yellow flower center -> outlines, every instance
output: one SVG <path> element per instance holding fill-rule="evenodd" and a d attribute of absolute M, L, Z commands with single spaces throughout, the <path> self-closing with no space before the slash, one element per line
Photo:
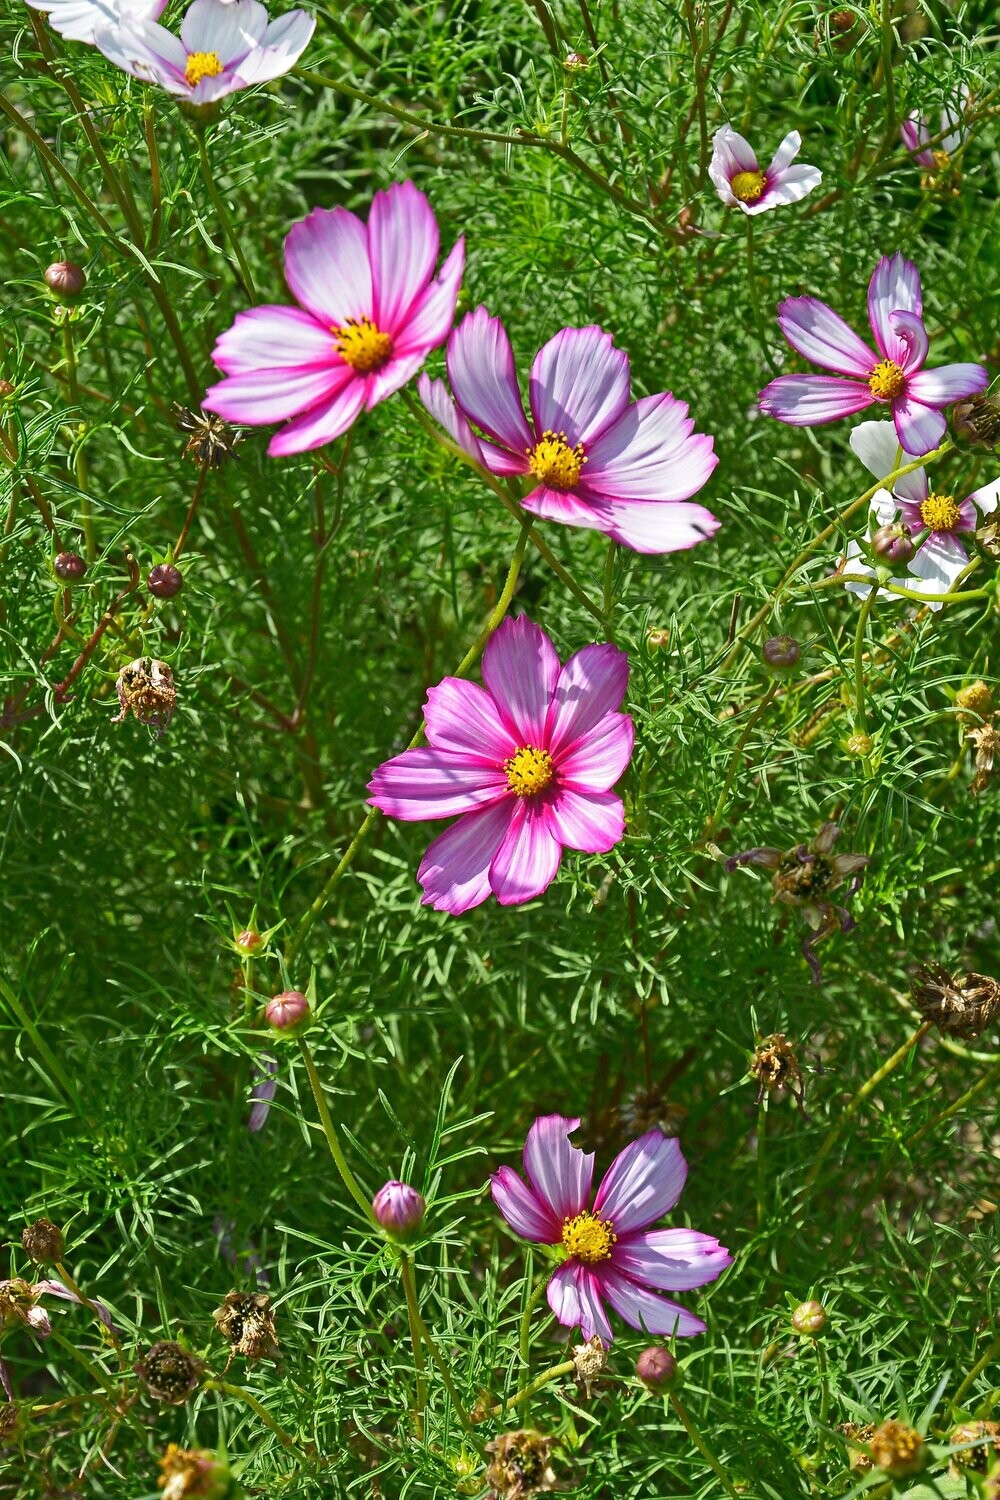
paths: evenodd
<path fill-rule="evenodd" d="M 960 508 L 953 496 L 933 493 L 921 504 L 920 513 L 923 523 L 933 531 L 953 531 L 960 519 Z"/>
<path fill-rule="evenodd" d="M 547 429 L 533 450 L 527 450 L 531 474 L 542 483 L 559 490 L 569 490 L 575 488 L 580 478 L 582 467 L 586 460 L 581 443 L 570 449 L 565 433 L 558 434 Z"/>
<path fill-rule="evenodd" d="M 586 1264 L 596 1264 L 611 1257 L 611 1248 L 618 1237 L 613 1233 L 612 1220 L 601 1220 L 588 1211 L 573 1218 L 566 1218 L 562 1230 L 562 1242 L 569 1256 Z"/>
<path fill-rule="evenodd" d="M 502 763 L 509 789 L 518 797 L 534 796 L 544 790 L 554 778 L 555 769 L 549 753 L 531 746 L 523 746 Z"/>
<path fill-rule="evenodd" d="M 367 318 L 349 319 L 343 326 L 334 326 L 333 331 L 336 337 L 336 346 L 343 359 L 359 374 L 366 375 L 377 371 L 383 367 L 390 358 L 393 346 L 389 335 L 381 331 Z"/>
<path fill-rule="evenodd" d="M 892 400 L 902 394 L 906 385 L 906 378 L 901 368 L 893 361 L 886 359 L 876 365 L 869 378 L 869 387 L 872 394 L 877 400 Z"/>
<path fill-rule="evenodd" d="M 223 70 L 223 65 L 218 53 L 197 51 L 189 54 L 185 68 L 185 77 L 189 85 L 193 88 L 205 78 L 218 76 Z"/>
<path fill-rule="evenodd" d="M 731 180 L 730 187 L 735 197 L 740 201 L 746 203 L 756 203 L 762 195 L 766 185 L 766 176 L 764 172 L 758 170 L 738 172 Z"/>
<path fill-rule="evenodd" d="M 940 149 L 932 151 L 932 155 L 935 163 L 939 170 L 944 171 L 950 167 L 951 163 L 951 158 L 948 152 Z"/>

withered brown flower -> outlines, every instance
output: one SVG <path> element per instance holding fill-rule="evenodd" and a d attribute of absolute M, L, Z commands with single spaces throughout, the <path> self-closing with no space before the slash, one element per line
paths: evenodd
<path fill-rule="evenodd" d="M 230 459 L 239 457 L 235 450 L 242 437 L 240 430 L 227 424 L 221 417 L 201 411 L 197 414 L 174 402 L 173 411 L 176 424 L 182 430 L 191 434 L 184 447 L 183 454 L 194 462 L 210 468 L 219 468 Z"/>
<path fill-rule="evenodd" d="M 932 1022 L 943 1033 L 970 1040 L 980 1035 L 1000 1011 L 1000 984 L 990 976 L 971 972 L 953 976 L 939 963 L 920 966 L 911 976 L 911 994 L 915 1005 L 923 1018 Z"/>
<path fill-rule="evenodd" d="M 874 1463 L 892 1478 L 904 1478 L 920 1473 L 925 1466 L 927 1457 L 925 1442 L 920 1433 L 910 1425 L 897 1419 L 889 1419 L 875 1429 L 870 1440 L 871 1455 Z"/>
<path fill-rule="evenodd" d="M 588 1400 L 592 1398 L 594 1385 L 605 1368 L 608 1360 L 607 1351 L 599 1335 L 594 1334 L 587 1342 L 574 1346 L 572 1353 L 575 1376 L 581 1387 L 584 1397 Z"/>
<path fill-rule="evenodd" d="M 134 1369 L 153 1398 L 167 1404 L 182 1405 L 201 1382 L 203 1363 L 177 1342 L 165 1340 L 154 1343 L 140 1361 L 136 1362 Z"/>
<path fill-rule="evenodd" d="M 156 1483 L 163 1492 L 162 1500 L 222 1500 L 230 1493 L 231 1477 L 227 1466 L 208 1450 L 196 1449 L 182 1449 L 172 1442 L 159 1462 L 161 1476 Z"/>
<path fill-rule="evenodd" d="M 975 747 L 975 762 L 976 770 L 969 789 L 973 795 L 978 795 L 986 788 L 992 778 L 995 762 L 1000 754 L 1000 723 L 997 722 L 998 716 L 994 714 L 989 716 L 983 724 L 967 731 L 966 737 Z"/>
<path fill-rule="evenodd" d="M 862 1473 L 870 1471 L 874 1466 L 874 1461 L 866 1449 L 870 1444 L 876 1428 L 873 1423 L 846 1422 L 841 1424 L 839 1430 L 848 1441 L 848 1467 L 855 1472 Z M 865 1444 L 865 1448 L 854 1446 L 856 1444 Z"/>
<path fill-rule="evenodd" d="M 954 1477 L 961 1477 L 964 1472 L 973 1471 L 985 1475 L 1000 1459 L 1000 1423 L 993 1421 L 971 1421 L 957 1426 L 952 1432 L 949 1440 L 953 1449 L 960 1450 L 952 1453 L 950 1471 Z"/>
<path fill-rule="evenodd" d="M 112 719 L 112 723 L 123 722 L 131 712 L 140 723 L 155 727 L 161 737 L 173 716 L 177 696 L 172 671 L 164 662 L 150 657 L 140 657 L 120 668 L 116 688 L 121 712 Z"/>
<path fill-rule="evenodd" d="M 553 1440 L 535 1430 L 525 1429 L 502 1434 L 486 1445 L 486 1452 L 491 1455 L 491 1461 L 486 1471 L 485 1480 L 492 1488 L 492 1500 L 520 1500 L 554 1488 L 557 1482 L 557 1477 L 549 1462 Z"/>
<path fill-rule="evenodd" d="M 29 1259 L 36 1265 L 54 1264 L 63 1258 L 63 1238 L 61 1230 L 49 1220 L 43 1217 L 23 1229 L 21 1235 L 22 1246 Z"/>
<path fill-rule="evenodd" d="M 804 1082 L 795 1047 L 783 1032 L 760 1038 L 748 1064 L 749 1074 L 759 1082 L 759 1088 L 756 1103 L 760 1104 L 766 1094 L 786 1092 L 795 1102 L 801 1114 L 805 1117 L 804 1100 Z"/>
<path fill-rule="evenodd" d="M 238 1353 L 251 1362 L 265 1358 L 277 1362 L 281 1354 L 270 1297 L 265 1293 L 245 1293 L 233 1290 L 226 1296 L 222 1305 L 212 1313 L 217 1330 L 231 1345 L 228 1365 Z"/>

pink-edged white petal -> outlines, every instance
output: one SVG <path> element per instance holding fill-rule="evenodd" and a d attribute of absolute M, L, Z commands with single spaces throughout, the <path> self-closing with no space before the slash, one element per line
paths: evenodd
<path fill-rule="evenodd" d="M 556 876 L 561 858 L 562 847 L 554 833 L 546 804 L 539 798 L 522 798 L 514 806 L 507 831 L 490 868 L 489 877 L 491 889 L 501 905 L 523 904 L 542 895 Z"/>
<path fill-rule="evenodd" d="M 692 433 L 694 425 L 686 404 L 667 392 L 643 398 L 630 405 L 588 450 L 581 492 L 615 500 L 674 501 L 687 499 L 705 484 L 718 463 L 712 436 Z"/>
<path fill-rule="evenodd" d="M 904 147 L 914 158 L 917 163 L 924 168 L 932 169 L 935 165 L 933 153 L 929 148 L 930 135 L 926 123 L 916 111 L 900 127 L 900 134 Z"/>
<path fill-rule="evenodd" d="M 922 310 L 922 293 L 919 273 L 915 264 L 898 252 L 892 256 L 880 259 L 871 277 L 868 292 L 868 315 L 877 346 L 884 357 L 902 367 L 908 348 L 893 327 L 890 316 L 893 311 L 900 310 L 921 316 Z"/>
<path fill-rule="evenodd" d="M 622 840 L 625 830 L 624 807 L 621 798 L 611 792 L 581 792 L 561 787 L 547 809 L 554 834 L 563 846 L 591 854 L 607 853 Z"/>
<path fill-rule="evenodd" d="M 482 679 L 520 746 L 545 747 L 544 738 L 548 717 L 549 704 L 559 679 L 560 662 L 552 642 L 544 631 L 524 616 L 505 619 L 486 645 L 482 661 Z"/>
<path fill-rule="evenodd" d="M 759 170 L 757 157 L 749 143 L 726 123 L 713 136 L 713 151 L 709 166 L 709 175 L 721 200 L 728 206 L 737 206 L 738 202 L 731 188 L 731 179 L 741 172 L 755 172 Z"/>
<path fill-rule="evenodd" d="M 610 791 L 627 769 L 634 743 L 634 725 L 630 716 L 612 712 L 607 714 L 582 737 L 555 757 L 559 786 L 583 792 L 597 792 Z"/>
<path fill-rule="evenodd" d="M 462 679 L 447 677 L 428 690 L 424 708 L 428 742 L 434 748 L 467 755 L 497 766 L 519 748 L 516 738 L 500 716 L 493 698 L 483 688 Z"/>
<path fill-rule="evenodd" d="M 373 297 L 366 228 L 357 216 L 341 206 L 331 210 L 316 208 L 291 228 L 284 244 L 285 278 L 297 301 L 330 330 L 347 322 L 373 316 Z"/>
<path fill-rule="evenodd" d="M 972 501 L 983 515 L 991 514 L 1000 504 L 1000 477 L 998 479 L 973 491 L 967 498 Z"/>
<path fill-rule="evenodd" d="M 521 1238 L 534 1243 L 559 1243 L 561 1239 L 562 1222 L 551 1209 L 510 1167 L 503 1166 L 491 1177 L 491 1191 L 494 1202 L 508 1224 Z"/>
<path fill-rule="evenodd" d="M 860 424 L 851 431 L 849 438 L 850 446 L 860 460 L 876 478 L 883 479 L 897 468 L 904 467 L 915 461 L 915 456 L 902 450 L 894 423 L 890 421 L 868 421 Z M 894 492 L 902 498 L 921 504 L 929 493 L 926 471 L 921 468 L 894 481 Z"/>
<path fill-rule="evenodd" d="M 611 644 L 590 644 L 576 652 L 561 669 L 551 699 L 546 735 L 549 751 L 556 756 L 594 728 L 605 715 L 620 708 L 628 685 L 629 667 L 627 654 Z"/>
<path fill-rule="evenodd" d="M 437 222 L 426 196 L 409 180 L 375 194 L 368 219 L 368 241 L 374 296 L 373 320 L 378 327 L 394 337 L 401 329 L 414 302 L 430 281 L 438 258 L 439 234 Z"/>
<path fill-rule="evenodd" d="M 582 1337 L 588 1341 L 597 1335 L 606 1347 L 613 1341 L 613 1333 L 603 1307 L 600 1284 L 592 1271 L 585 1265 L 575 1261 L 567 1261 L 557 1269 L 547 1284 L 547 1301 L 558 1322 L 568 1328 L 579 1327 Z"/>
<path fill-rule="evenodd" d="M 802 162 L 787 168 L 773 177 L 769 176 L 764 192 L 756 203 L 741 205 L 750 215 L 799 202 L 822 183 L 822 174 L 816 167 Z"/>
<path fill-rule="evenodd" d="M 544 519 L 563 524 L 607 533 L 607 524 L 603 517 L 603 507 L 608 503 L 594 500 L 581 491 L 575 492 L 556 490 L 542 484 L 522 499 L 521 504 L 525 510 Z"/>
<path fill-rule="evenodd" d="M 417 872 L 417 879 L 424 891 L 421 903 L 457 916 L 485 901 L 491 895 L 488 870 L 507 831 L 513 809 L 513 799 L 504 799 L 491 808 L 462 817 L 435 840 L 428 848 Z"/>
<path fill-rule="evenodd" d="M 834 376 L 808 375 L 782 375 L 773 380 L 761 391 L 758 399 L 761 411 L 789 425 L 802 426 L 822 425 L 853 414 L 873 404 L 874 399 L 867 385 Z"/>
<path fill-rule="evenodd" d="M 685 1291 L 707 1284 L 715 1280 L 732 1261 L 732 1256 L 714 1237 L 688 1229 L 679 1228 L 645 1232 L 619 1240 L 613 1247 L 611 1261 L 612 1267 L 635 1280 L 662 1291 Z"/>
<path fill-rule="evenodd" d="M 256 0 L 193 0 L 182 19 L 180 36 L 188 53 L 214 53 L 226 68 L 241 60 L 262 42 L 267 29 L 268 17 L 266 7 Z"/>
<path fill-rule="evenodd" d="M 466 418 L 458 409 L 445 382 L 422 373 L 417 384 L 417 391 L 421 402 L 429 414 L 447 434 L 454 443 L 478 463 L 485 463 L 482 445 L 473 432 Z"/>
<path fill-rule="evenodd" d="M 703 506 L 690 502 L 607 501 L 595 502 L 594 509 L 599 521 L 599 528 L 611 539 L 641 554 L 656 555 L 687 549 L 711 538 L 719 528 L 720 521 Z"/>
<path fill-rule="evenodd" d="M 889 323 L 904 348 L 904 355 L 900 362 L 902 370 L 912 377 L 912 372 L 918 371 L 926 358 L 929 347 L 929 339 L 922 319 L 919 315 L 901 310 L 894 310 L 889 315 Z"/>
<path fill-rule="evenodd" d="M 295 65 L 311 39 L 316 25 L 315 19 L 302 10 L 293 10 L 271 23 L 267 29 L 264 44 L 253 49 L 238 65 L 238 78 L 241 85 L 249 86 L 274 80 L 288 73 Z"/>
<path fill-rule="evenodd" d="M 501 767 L 472 759 L 466 751 L 447 750 L 427 746 L 407 750 L 383 764 L 374 772 L 368 788 L 371 804 L 392 817 L 412 821 L 446 818 L 471 812 L 510 796 L 505 775 Z"/>
<path fill-rule="evenodd" d="M 867 381 L 877 362 L 876 355 L 834 310 L 817 298 L 804 296 L 787 299 L 779 305 L 778 320 L 781 330 L 789 344 L 811 362 L 842 375 L 854 376 Z M 803 378 L 791 376 L 782 379 Z"/>
<path fill-rule="evenodd" d="M 96 30 L 101 27 L 115 27 L 123 20 L 135 19 L 158 21 L 166 7 L 168 0 L 25 0 L 31 8 L 47 14 L 50 26 L 65 39 L 94 45 Z"/>
<path fill-rule="evenodd" d="M 107 58 L 132 76 L 144 81 L 156 83 L 167 91 L 179 95 L 188 95 L 192 92 L 185 76 L 188 55 L 182 41 L 157 23 L 134 18 L 120 20 L 114 25 L 101 25 L 95 29 L 94 44 Z"/>
<path fill-rule="evenodd" d="M 955 534 L 943 532 L 932 532 L 918 549 L 908 566 L 916 581 L 907 584 L 918 592 L 945 593 L 951 590 L 969 562 L 968 552 Z"/>
<path fill-rule="evenodd" d="M 797 156 L 801 147 L 801 134 L 796 130 L 792 130 L 783 139 L 773 156 L 766 170 L 769 178 L 785 172 Z"/>
<path fill-rule="evenodd" d="M 465 237 L 458 240 L 443 265 L 440 274 L 417 297 L 410 310 L 405 323 L 399 330 L 395 343 L 395 352 L 399 358 L 414 352 L 424 355 L 444 342 L 452 326 L 465 263 Z"/>
<path fill-rule="evenodd" d="M 492 317 L 483 305 L 462 320 L 449 339 L 446 358 L 448 377 L 456 401 L 469 420 L 514 455 L 524 458 L 535 443 L 523 412 L 510 340 L 499 318 Z"/>
<path fill-rule="evenodd" d="M 653 1336 L 672 1337 L 685 1337 L 695 1335 L 706 1331 L 706 1324 L 685 1308 L 666 1299 L 616 1271 L 612 1262 L 606 1262 L 597 1267 L 596 1277 L 601 1291 L 616 1312 L 631 1326 Z"/>
<path fill-rule="evenodd" d="M 529 382 L 529 400 L 538 436 L 547 431 L 564 434 L 570 447 L 582 443 L 586 449 L 626 410 L 630 397 L 629 359 L 625 351 L 615 348 L 611 335 L 594 324 L 580 329 L 564 328 L 545 344 L 534 359 Z"/>
<path fill-rule="evenodd" d="M 272 457 L 285 456 L 311 450 L 325 445 L 348 430 L 362 410 L 365 398 L 365 382 L 349 377 L 343 387 L 330 397 L 302 415 L 293 419 L 270 440 L 267 452 Z M 213 398 L 217 403 L 220 398 L 216 394 Z"/>
<path fill-rule="evenodd" d="M 677 1138 L 666 1138 L 659 1130 L 651 1130 L 624 1148 L 613 1161 L 600 1184 L 594 1204 L 594 1212 L 600 1218 L 610 1218 L 618 1236 L 646 1228 L 667 1213 L 680 1197 L 688 1172 Z"/>
<path fill-rule="evenodd" d="M 228 375 L 300 368 L 310 366 L 344 367 L 329 329 L 308 313 L 298 308 L 276 305 L 263 305 L 238 314 L 232 326 L 219 336 L 212 354 L 214 362 Z"/>
<path fill-rule="evenodd" d="M 100 1320 L 105 1326 L 113 1331 L 117 1332 L 111 1315 L 107 1307 L 99 1300 L 95 1298 L 90 1298 L 89 1303 L 84 1303 L 80 1295 L 55 1279 L 47 1279 L 36 1283 L 35 1290 L 40 1293 L 54 1296 L 60 1299 L 81 1305 L 89 1305 L 97 1314 Z"/>
<path fill-rule="evenodd" d="M 547 1205 L 560 1229 L 565 1219 L 574 1217 L 587 1210 L 592 1184 L 594 1156 L 571 1144 L 569 1138 L 581 1124 L 579 1118 L 553 1114 L 537 1118 L 529 1130 L 523 1152 L 524 1169 L 536 1196 Z"/>
<path fill-rule="evenodd" d="M 946 434 L 946 421 L 942 412 L 936 408 L 923 404 L 908 392 L 892 401 L 891 408 L 898 439 L 905 450 L 920 456 L 930 452 L 941 443 Z"/>
<path fill-rule="evenodd" d="M 989 383 L 989 372 L 981 365 L 974 363 L 955 363 L 931 369 L 923 369 L 907 378 L 907 395 L 919 402 L 932 406 L 945 407 L 958 400 L 984 390 Z"/>

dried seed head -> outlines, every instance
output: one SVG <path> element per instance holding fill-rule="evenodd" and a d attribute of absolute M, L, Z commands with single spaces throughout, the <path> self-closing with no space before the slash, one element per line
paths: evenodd
<path fill-rule="evenodd" d="M 231 1291 L 225 1298 L 223 1305 L 214 1311 L 212 1316 L 219 1333 L 231 1344 L 231 1358 L 240 1355 L 252 1362 L 265 1358 L 277 1362 L 280 1350 L 270 1298 L 266 1293 L 246 1293 Z"/>
<path fill-rule="evenodd" d="M 0 1333 L 9 1328 L 20 1325 L 28 1328 L 41 1337 L 47 1337 L 51 1331 L 49 1319 L 43 1308 L 37 1305 L 42 1292 L 21 1277 L 0 1280 Z"/>
<path fill-rule="evenodd" d="M 660 1346 L 650 1346 L 639 1355 L 635 1368 L 637 1377 L 649 1389 L 654 1392 L 660 1392 L 676 1381 L 678 1372 L 676 1359 L 670 1351 Z"/>
<path fill-rule="evenodd" d="M 300 991 L 290 990 L 276 995 L 268 1002 L 265 1011 L 266 1020 L 272 1028 L 287 1035 L 293 1035 L 302 1029 L 310 1014 L 310 1007 L 306 995 Z"/>
<path fill-rule="evenodd" d="M 748 1065 L 751 1076 L 758 1080 L 760 1087 L 757 1102 L 759 1103 L 766 1093 L 787 1092 L 800 1103 L 803 1097 L 803 1079 L 795 1048 L 784 1033 L 778 1033 L 760 1039 Z"/>
<path fill-rule="evenodd" d="M 492 1456 L 485 1475 L 486 1482 L 491 1486 L 495 1500 L 525 1500 L 529 1497 L 554 1488 L 558 1479 L 548 1460 L 554 1441 L 535 1430 L 526 1429 L 502 1434 L 486 1445 L 486 1452 Z"/>
<path fill-rule="evenodd" d="M 163 662 L 150 657 L 140 657 L 120 669 L 116 686 L 121 711 L 110 722 L 117 723 L 126 719 L 131 712 L 141 724 L 154 726 L 161 736 L 172 719 L 176 702 L 176 692 L 172 670 Z"/>
<path fill-rule="evenodd" d="M 906 564 L 914 557 L 916 549 L 909 527 L 901 523 L 892 523 L 878 528 L 872 536 L 871 541 L 872 550 L 878 558 L 891 565 Z"/>
<path fill-rule="evenodd" d="M 870 1440 L 871 1453 L 874 1464 L 892 1478 L 904 1478 L 922 1472 L 926 1462 L 926 1447 L 923 1437 L 911 1425 L 891 1418 L 876 1428 Z"/>
<path fill-rule="evenodd" d="M 167 1404 L 182 1405 L 201 1382 L 203 1363 L 175 1341 L 159 1341 L 152 1346 L 134 1368 L 150 1395 L 155 1399 Z"/>
<path fill-rule="evenodd" d="M 984 552 L 994 560 L 1000 560 L 1000 515 L 993 513 L 982 524 L 975 533 L 975 540 Z"/>
<path fill-rule="evenodd" d="M 163 1492 L 162 1500 L 225 1500 L 231 1489 L 231 1475 L 227 1465 L 208 1450 L 182 1449 L 172 1442 L 159 1462 L 161 1476 L 156 1483 Z"/>
<path fill-rule="evenodd" d="M 147 579 L 147 586 L 151 594 L 158 599 L 170 599 L 176 596 L 181 590 L 183 586 L 183 577 L 179 569 L 169 564 L 162 564 L 154 567 L 150 572 Z"/>
<path fill-rule="evenodd" d="M 765 641 L 761 649 L 764 666 L 774 675 L 786 675 L 792 672 L 799 662 L 801 651 L 800 643 L 791 635 L 783 634 L 771 637 Z"/>
<path fill-rule="evenodd" d="M 848 1422 L 840 1425 L 839 1429 L 849 1441 L 848 1464 L 851 1471 L 862 1473 L 872 1470 L 875 1464 L 869 1453 L 862 1448 L 853 1446 L 857 1442 L 869 1447 L 875 1431 L 875 1426 L 871 1423 L 862 1424 L 853 1422 Z"/>
<path fill-rule="evenodd" d="M 960 443 L 988 450 L 995 449 L 1000 442 L 1000 398 L 981 393 L 954 404 L 950 413 L 952 431 Z"/>
<path fill-rule="evenodd" d="M 971 1471 L 985 1475 L 996 1463 L 1000 1463 L 1000 1423 L 993 1421 L 973 1421 L 957 1426 L 950 1435 L 951 1447 L 960 1450 L 951 1454 L 951 1469 L 955 1477 L 960 1477 L 962 1473 Z"/>
<path fill-rule="evenodd" d="M 0 1450 L 14 1445 L 21 1437 L 23 1430 L 23 1424 L 19 1408 L 12 1402 L 8 1401 L 0 1405 Z"/>
<path fill-rule="evenodd" d="M 62 261 L 50 264 L 44 273 L 45 284 L 58 300 L 67 304 L 77 301 L 86 287 L 87 277 L 82 267 L 72 261 Z"/>
<path fill-rule="evenodd" d="M 75 583 L 83 579 L 87 572 L 87 563 L 83 557 L 73 551 L 66 551 L 58 553 L 53 562 L 53 569 L 56 575 L 63 583 Z"/>
<path fill-rule="evenodd" d="M 911 976 L 911 994 L 915 1005 L 924 1020 L 929 1020 L 943 1033 L 969 1040 L 979 1036 L 1000 1012 L 1000 984 L 992 977 L 972 972 L 953 976 L 939 964 L 933 963 L 918 967 Z"/>
<path fill-rule="evenodd" d="M 970 786 L 970 791 L 976 796 L 985 789 L 992 777 L 995 764 L 1000 756 L 1000 723 L 997 715 L 991 715 L 983 724 L 967 731 L 967 740 L 975 746 L 975 759 L 976 771 Z"/>
<path fill-rule="evenodd" d="M 64 1247 L 62 1232 L 53 1222 L 43 1217 L 23 1229 L 21 1236 L 22 1247 L 33 1264 L 41 1266 L 56 1263 L 62 1260 Z"/>
<path fill-rule="evenodd" d="M 791 1323 L 795 1332 L 810 1337 L 815 1337 L 823 1331 L 827 1322 L 827 1313 L 822 1304 L 815 1300 L 809 1300 L 798 1305 L 791 1314 Z"/>
<path fill-rule="evenodd" d="M 640 1135 L 657 1128 L 667 1138 L 678 1138 L 688 1112 L 683 1106 L 671 1101 L 663 1084 L 655 1084 L 649 1089 L 637 1088 L 623 1100 L 618 1111 L 618 1121 L 630 1135 Z"/>
<path fill-rule="evenodd" d="M 422 1195 L 412 1187 L 398 1180 L 389 1180 L 375 1195 L 372 1205 L 376 1221 L 394 1239 L 405 1240 L 414 1234 L 421 1226 L 426 1210 L 426 1202 Z"/>
<path fill-rule="evenodd" d="M 235 450 L 243 435 L 240 431 L 224 422 L 220 417 L 202 412 L 197 414 L 176 403 L 172 409 L 178 428 L 191 434 L 184 447 L 183 454 L 194 462 L 210 468 L 219 468 L 231 458 L 238 458 Z"/>
<path fill-rule="evenodd" d="M 587 1342 L 573 1347 L 572 1353 L 576 1378 L 581 1386 L 586 1399 L 591 1399 L 594 1384 L 607 1365 L 607 1352 L 600 1337 L 594 1334 Z"/>
<path fill-rule="evenodd" d="M 993 695 L 989 686 L 982 679 L 978 679 L 972 683 L 965 686 L 956 693 L 955 703 L 960 710 L 984 717 L 993 709 Z"/>

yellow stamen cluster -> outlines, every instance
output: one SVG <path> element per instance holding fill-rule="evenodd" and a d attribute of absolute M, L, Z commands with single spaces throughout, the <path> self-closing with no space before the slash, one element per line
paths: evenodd
<path fill-rule="evenodd" d="M 566 434 L 546 430 L 534 448 L 527 451 L 531 474 L 542 483 L 559 490 L 572 490 L 579 481 L 583 464 L 587 461 L 581 443 L 571 448 L 568 444 Z"/>
<path fill-rule="evenodd" d="M 217 52 L 207 52 L 197 51 L 189 54 L 185 67 L 185 78 L 189 85 L 193 88 L 205 78 L 218 76 L 223 70 L 223 64 Z"/>
<path fill-rule="evenodd" d="M 886 359 L 878 363 L 869 376 L 869 387 L 872 395 L 879 400 L 892 400 L 901 395 L 905 389 L 906 378 L 901 368 L 893 361 Z"/>
<path fill-rule="evenodd" d="M 764 172 L 759 170 L 738 172 L 730 181 L 731 192 L 741 203 L 755 203 L 761 198 L 766 186 L 766 176 Z"/>
<path fill-rule="evenodd" d="M 953 496 L 933 493 L 921 504 L 920 513 L 923 523 L 933 531 L 953 531 L 960 520 L 960 508 Z"/>
<path fill-rule="evenodd" d="M 569 1256 L 588 1265 L 598 1263 L 609 1258 L 617 1238 L 613 1231 L 611 1220 L 601 1220 L 588 1211 L 563 1221 L 562 1242 Z"/>
<path fill-rule="evenodd" d="M 534 796 L 544 790 L 552 782 L 555 772 L 554 764 L 548 752 L 529 745 L 521 747 L 503 763 L 509 789 L 518 797 Z"/>
<path fill-rule="evenodd" d="M 336 346 L 343 359 L 361 376 L 376 372 L 386 364 L 392 353 L 392 341 L 389 335 L 379 330 L 370 319 L 365 317 L 360 319 L 350 319 L 343 325 L 332 328 L 336 338 Z"/>

